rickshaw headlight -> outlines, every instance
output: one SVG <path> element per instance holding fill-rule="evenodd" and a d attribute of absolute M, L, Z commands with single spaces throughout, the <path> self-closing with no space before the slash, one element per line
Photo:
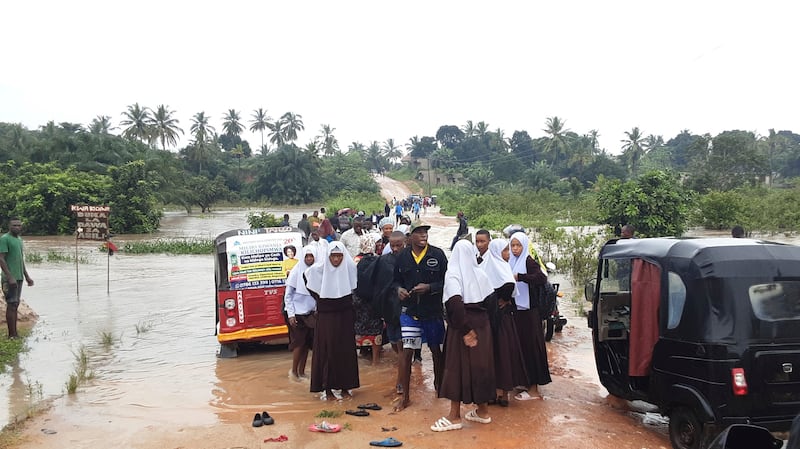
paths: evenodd
<path fill-rule="evenodd" d="M 226 324 L 228 327 L 232 327 L 235 326 L 236 322 L 236 319 L 234 318 L 229 318 L 226 320 Z"/>
<path fill-rule="evenodd" d="M 225 309 L 229 310 L 233 310 L 235 307 L 236 303 L 234 299 L 230 298 L 228 299 L 226 299 L 224 303 Z"/>
<path fill-rule="evenodd" d="M 745 372 L 743 368 L 734 368 L 731 370 L 732 380 L 732 386 L 734 395 L 741 396 L 748 394 L 748 387 L 746 379 Z"/>

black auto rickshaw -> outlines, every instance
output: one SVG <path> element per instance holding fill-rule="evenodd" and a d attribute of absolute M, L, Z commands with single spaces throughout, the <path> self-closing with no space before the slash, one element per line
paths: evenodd
<path fill-rule="evenodd" d="M 597 280 L 586 287 L 586 297 L 594 305 L 587 318 L 592 329 L 595 358 L 600 381 L 611 394 L 629 400 L 642 400 L 658 406 L 661 413 L 669 417 L 669 432 L 672 445 L 675 449 L 704 448 L 715 435 L 731 424 L 754 424 L 774 431 L 788 431 L 793 418 L 800 412 L 800 247 L 756 240 L 727 238 L 699 239 L 654 238 L 609 240 L 600 251 Z"/>

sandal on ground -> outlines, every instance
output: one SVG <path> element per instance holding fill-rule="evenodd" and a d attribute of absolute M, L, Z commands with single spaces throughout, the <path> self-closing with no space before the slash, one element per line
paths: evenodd
<path fill-rule="evenodd" d="M 331 424 L 325 421 L 320 422 L 322 423 L 317 424 L 313 424 L 309 426 L 309 431 L 315 432 L 330 433 L 335 433 L 341 431 L 341 425 L 335 424 Z"/>
<path fill-rule="evenodd" d="M 389 437 L 382 440 L 376 441 L 372 441 L 369 443 L 371 446 L 386 447 L 397 447 L 402 446 L 403 443 L 391 437 Z"/>
<path fill-rule="evenodd" d="M 357 408 L 362 409 L 376 410 L 380 410 L 383 408 L 382 407 L 375 403 L 369 403 L 365 404 L 362 404 L 357 406 Z"/>
<path fill-rule="evenodd" d="M 363 417 L 368 416 L 371 414 L 365 410 L 361 409 L 356 409 L 358 410 L 346 410 L 346 412 L 345 413 L 349 415 Z"/>
<path fill-rule="evenodd" d="M 438 420 L 431 427 L 431 431 L 441 432 L 454 430 L 458 430 L 462 428 L 462 422 L 453 423 L 445 417 L 443 417 Z"/>
<path fill-rule="evenodd" d="M 513 397 L 517 400 L 523 401 L 534 400 L 541 400 L 544 398 L 541 396 L 532 396 L 526 391 L 522 391 Z"/>
<path fill-rule="evenodd" d="M 483 418 L 478 415 L 476 410 L 474 409 L 473 409 L 464 416 L 466 420 L 483 424 L 488 424 L 492 421 L 491 417 L 489 417 Z"/>
<path fill-rule="evenodd" d="M 266 425 L 270 425 L 274 424 L 274 418 L 270 416 L 268 412 L 267 411 L 263 411 L 261 415 L 263 424 Z"/>
<path fill-rule="evenodd" d="M 266 438 L 265 437 L 264 442 L 283 442 L 288 441 L 288 437 L 285 435 L 281 435 L 277 437 Z"/>

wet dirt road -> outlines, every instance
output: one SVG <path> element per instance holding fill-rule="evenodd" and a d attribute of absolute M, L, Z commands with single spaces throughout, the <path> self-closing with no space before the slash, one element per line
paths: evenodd
<path fill-rule="evenodd" d="M 213 258 L 206 256 L 116 255 L 109 261 L 89 243 L 81 243 L 80 252 L 92 260 L 80 266 L 80 295 L 76 295 L 74 265 L 46 264 L 30 267 L 37 286 L 25 291 L 24 298 L 41 317 L 30 339 L 30 350 L 0 378 L 0 398 L 6 402 L 5 423 L 25 415 L 39 397 L 52 401 L 52 408 L 28 421 L 20 448 L 257 448 L 266 447 L 309 448 L 368 447 L 369 441 L 392 436 L 404 442 L 404 447 L 435 448 L 469 447 L 498 448 L 564 447 L 569 448 L 669 448 L 664 422 L 653 415 L 631 414 L 607 398 L 594 373 L 590 336 L 584 321 L 562 304 L 570 320 L 564 331 L 548 344 L 553 383 L 542 388 L 545 401 L 512 402 L 509 408 L 492 407 L 493 424 L 466 423 L 464 430 L 442 433 L 431 432 L 429 426 L 447 411 L 448 401 L 436 399 L 433 393 L 430 354 L 423 351 L 424 364 L 413 367 L 411 406 L 401 413 L 391 413 L 396 359 L 387 346 L 381 364 L 373 367 L 367 359 L 359 359 L 361 385 L 350 402 L 324 402 L 308 391 L 308 384 L 289 381 L 290 353 L 283 347 L 243 350 L 237 359 L 217 359 L 214 332 Z M 246 211 L 222 211 L 206 216 L 166 215 L 162 234 L 212 237 L 229 228 L 246 227 Z M 373 401 L 384 407 L 368 417 L 343 416 L 328 420 L 347 426 L 338 434 L 311 433 L 307 429 L 322 409 L 342 411 Z M 455 217 L 442 217 L 431 208 L 422 219 L 433 225 L 430 242 L 447 249 L 457 226 Z M 74 395 L 64 395 L 66 381 L 74 369 L 75 355 L 83 347 L 94 377 Z M 67 238 L 27 238 L 27 251 L 74 250 L 74 240 Z M 277 420 L 274 426 L 251 428 L 254 413 L 266 410 Z M 404 187 L 382 180 L 385 191 L 399 197 L 406 195 Z M 106 262 L 111 266 L 111 293 L 106 293 Z M 286 435 L 289 441 L 281 443 L 264 442 L 265 438 Z M 102 345 L 101 333 L 114 335 L 112 345 Z M 288 210 L 293 222 L 307 209 Z M 381 427 L 398 429 L 386 433 Z"/>

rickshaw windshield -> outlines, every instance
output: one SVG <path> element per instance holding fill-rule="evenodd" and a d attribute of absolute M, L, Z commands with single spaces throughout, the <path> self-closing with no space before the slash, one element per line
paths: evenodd
<path fill-rule="evenodd" d="M 777 321 L 800 320 L 800 281 L 780 281 L 753 285 L 749 287 L 749 295 L 754 313 L 758 319 L 765 321 Z"/>

